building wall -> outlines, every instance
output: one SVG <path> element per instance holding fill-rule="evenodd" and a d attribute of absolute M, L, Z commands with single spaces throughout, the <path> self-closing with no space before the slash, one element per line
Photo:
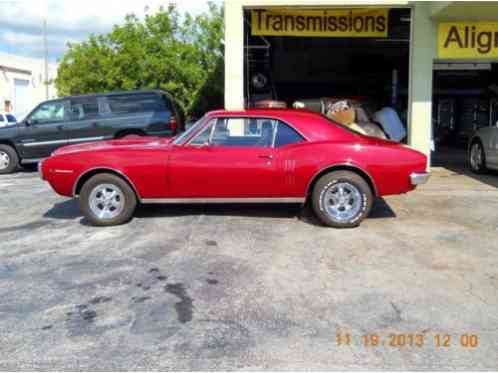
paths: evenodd
<path fill-rule="evenodd" d="M 0 53 L 0 111 L 6 110 L 6 102 L 11 102 L 10 110 L 19 118 L 26 114 L 25 110 L 30 110 L 43 101 L 47 99 L 46 95 L 44 71 L 44 61 L 41 59 L 33 59 L 4 53 Z M 16 106 L 16 101 L 20 101 L 21 99 L 16 100 L 16 91 L 15 84 L 16 80 L 27 81 L 27 87 L 23 90 L 27 96 L 22 96 L 22 102 L 25 104 L 26 108 L 22 110 Z M 56 64 L 49 64 L 49 92 L 48 97 L 49 99 L 57 97 L 57 93 L 53 81 L 56 78 L 57 68 Z"/>
<path fill-rule="evenodd" d="M 244 85 L 244 59 L 243 8 L 248 7 L 285 6 L 327 6 L 331 7 L 374 6 L 395 6 L 402 7 L 406 6 L 412 8 L 412 32 L 410 68 L 409 114 L 408 118 L 409 138 L 409 145 L 424 153 L 429 157 L 431 148 L 432 94 L 432 65 L 435 55 L 436 26 L 433 18 L 434 14 L 447 8 L 448 3 L 429 3 L 409 1 L 393 1 L 389 2 L 371 1 L 357 2 L 353 1 L 311 0 L 226 0 L 225 5 L 225 70 L 225 104 L 227 109 L 240 109 L 244 107 L 243 89 Z"/>
<path fill-rule="evenodd" d="M 424 153 L 430 160 L 431 150 L 434 147 L 432 137 L 432 114 L 433 62 L 436 52 L 436 25 L 432 18 L 432 7 L 430 3 L 417 3 L 412 12 L 412 24 L 410 58 L 409 107 L 408 124 L 408 144 L 414 148 Z"/>

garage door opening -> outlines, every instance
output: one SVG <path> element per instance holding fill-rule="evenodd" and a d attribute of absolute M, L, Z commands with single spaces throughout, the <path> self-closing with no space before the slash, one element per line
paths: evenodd
<path fill-rule="evenodd" d="M 487 127 L 496 127 L 498 122 L 498 63 L 469 61 L 451 62 L 437 61 L 434 65 L 433 96 L 433 130 L 434 152 L 432 158 L 434 166 L 442 166 L 458 172 L 465 172 L 469 171 L 468 149 L 469 141 L 479 129 Z"/>
<path fill-rule="evenodd" d="M 384 8 L 344 9 L 304 8 L 293 7 L 283 9 L 281 19 L 276 9 L 245 9 L 245 70 L 244 93 L 247 107 L 254 107 L 264 100 L 282 101 L 288 107 L 298 107 L 326 113 L 327 103 L 345 100 L 362 108 L 369 122 L 377 121 L 376 112 L 386 107 L 394 109 L 403 128 L 403 135 L 398 135 L 397 141 L 406 142 L 409 82 L 410 37 L 411 11 L 407 8 L 388 9 Z M 266 11 L 276 15 L 269 19 L 263 17 Z M 327 30 L 341 30 L 345 33 L 327 33 Z M 381 21 L 380 14 L 384 17 L 384 24 L 374 22 Z M 365 15 L 362 20 L 359 14 L 363 11 Z M 388 138 L 392 135 L 384 130 Z"/>

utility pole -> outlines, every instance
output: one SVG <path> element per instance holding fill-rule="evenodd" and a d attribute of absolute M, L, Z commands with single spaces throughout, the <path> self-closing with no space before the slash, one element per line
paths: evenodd
<path fill-rule="evenodd" d="M 45 7 L 44 12 L 43 27 L 43 31 L 44 53 L 44 64 L 45 86 L 45 99 L 48 100 L 49 98 L 49 83 L 48 60 L 48 52 L 47 29 L 47 22 L 48 6 L 47 1 L 44 1 L 44 5 Z"/>

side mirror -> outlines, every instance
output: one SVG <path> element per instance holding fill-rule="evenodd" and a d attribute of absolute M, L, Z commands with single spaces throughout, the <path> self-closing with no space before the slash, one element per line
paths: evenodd
<path fill-rule="evenodd" d="M 25 125 L 26 126 L 28 127 L 32 125 L 32 121 L 31 120 L 27 118 L 27 120 L 26 118 L 23 122 Z"/>

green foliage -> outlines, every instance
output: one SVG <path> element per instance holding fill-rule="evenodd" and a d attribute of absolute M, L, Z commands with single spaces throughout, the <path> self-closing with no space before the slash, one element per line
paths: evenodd
<path fill-rule="evenodd" d="M 163 89 L 169 91 L 188 114 L 212 109 L 223 102 L 223 74 L 219 72 L 223 65 L 223 8 L 209 2 L 209 11 L 194 17 L 187 13 L 180 15 L 174 4 L 162 9 L 152 15 L 147 15 L 142 21 L 134 15 L 128 15 L 123 25 L 116 25 L 108 35 L 91 35 L 87 41 L 68 45 L 68 50 L 60 61 L 56 83 L 57 90 L 60 96 L 121 90 L 146 89 Z M 200 97 L 202 91 L 210 95 L 209 102 Z"/>

